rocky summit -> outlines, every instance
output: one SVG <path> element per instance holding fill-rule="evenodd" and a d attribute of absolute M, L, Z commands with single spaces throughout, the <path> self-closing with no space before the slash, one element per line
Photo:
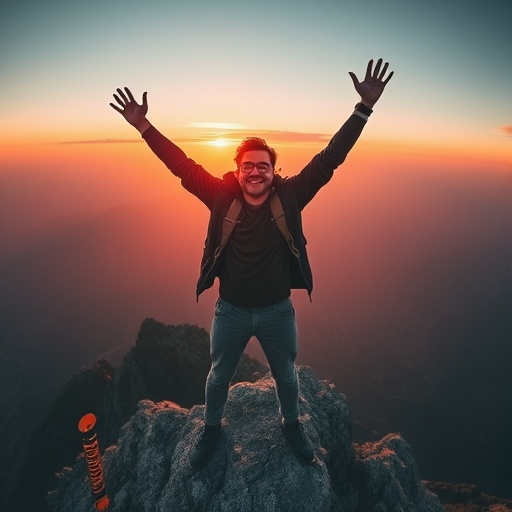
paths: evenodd
<path fill-rule="evenodd" d="M 121 430 L 119 440 L 104 451 L 103 462 L 107 493 L 110 498 L 112 512 L 222 512 L 378 512 L 431 512 L 444 510 L 437 497 L 424 487 L 409 445 L 398 434 L 391 434 L 374 443 L 354 444 L 352 438 L 352 418 L 348 401 L 330 383 L 318 380 L 309 367 L 299 367 L 302 421 L 316 448 L 317 461 L 311 465 L 304 465 L 295 457 L 282 432 L 273 382 L 270 373 L 253 383 L 241 382 L 231 388 L 220 439 L 208 465 L 196 473 L 189 467 L 188 454 L 201 432 L 204 406 L 198 405 L 188 409 L 168 401 L 140 401 L 136 412 Z M 80 455 L 72 468 L 64 468 L 58 476 L 58 487 L 48 495 L 49 509 L 55 512 L 88 512 L 93 509 L 93 499 L 88 483 L 85 459 Z"/>

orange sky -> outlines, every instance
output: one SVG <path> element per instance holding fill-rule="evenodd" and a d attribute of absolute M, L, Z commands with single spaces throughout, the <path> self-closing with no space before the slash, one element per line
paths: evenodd
<path fill-rule="evenodd" d="M 0 173 L 3 216 L 2 230 L 9 233 L 22 229 L 30 229 L 54 217 L 89 209 L 104 209 L 116 204 L 127 204 L 165 195 L 172 191 L 177 201 L 193 205 L 185 191 L 180 189 L 179 182 L 152 153 L 138 137 L 134 137 L 135 142 L 46 144 L 4 146 L 0 155 Z M 510 155 L 475 146 L 466 147 L 408 144 L 366 138 L 365 131 L 328 188 L 337 190 L 354 183 L 371 189 L 389 174 L 404 173 L 409 176 L 425 172 L 432 174 L 441 184 L 443 173 L 452 176 L 455 171 L 462 188 L 473 172 L 512 173 Z M 285 176 L 297 173 L 326 142 L 292 143 L 281 133 L 275 144 L 269 139 L 279 154 L 277 165 Z M 233 168 L 234 146 L 218 147 L 206 143 L 188 142 L 184 140 L 180 144 L 188 154 L 218 176 Z M 187 140 L 196 140 L 187 134 Z M 196 208 L 204 208 L 198 203 Z"/>

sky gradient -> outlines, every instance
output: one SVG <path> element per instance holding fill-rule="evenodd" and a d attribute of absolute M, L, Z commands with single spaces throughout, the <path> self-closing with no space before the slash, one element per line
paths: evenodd
<path fill-rule="evenodd" d="M 295 174 L 320 149 L 351 113 L 357 97 L 347 71 L 354 71 L 362 80 L 369 58 L 385 58 L 395 73 L 343 169 L 344 180 L 335 179 L 335 195 L 359 178 L 355 194 L 397 181 L 396 173 L 410 177 L 422 172 L 441 180 L 448 169 L 462 188 L 476 171 L 501 190 L 512 174 L 512 67 L 507 65 L 512 44 L 510 0 L 492 0 L 486 3 L 461 1 L 420 3 L 395 0 L 358 2 L 322 0 L 296 8 L 296 2 L 262 0 L 256 8 L 248 1 L 188 1 L 108 2 L 96 0 L 74 5 L 61 1 L 20 3 L 10 0 L 2 4 L 0 19 L 0 113 L 0 230 L 5 242 L 0 252 L 7 251 L 21 234 L 60 216 L 160 197 L 177 182 L 145 146 L 135 129 L 108 105 L 116 88 L 128 85 L 138 99 L 148 90 L 150 121 L 182 147 L 188 154 L 218 176 L 233 168 L 234 145 L 247 135 L 261 135 L 277 150 L 283 175 Z M 178 193 L 175 198 L 184 204 L 186 194 Z M 396 188 L 406 195 L 415 191 Z"/>
<path fill-rule="evenodd" d="M 0 145 L 33 142 L 63 142 L 134 138 L 133 130 L 107 106 L 116 87 L 128 85 L 137 97 L 148 90 L 151 121 L 171 136 L 208 136 L 208 129 L 196 127 L 198 123 L 233 123 L 251 130 L 272 130 L 331 135 L 336 130 L 357 101 L 348 72 L 352 70 L 362 79 L 368 59 L 383 57 L 396 73 L 371 119 L 371 138 L 401 143 L 417 143 L 490 153 L 505 158 L 509 150 L 512 123 L 512 68 L 507 64 L 512 46 L 512 4 L 509 0 L 408 2 L 404 0 L 349 2 L 323 0 L 299 5 L 289 0 L 252 2 L 225 0 L 211 3 L 204 0 L 123 2 L 97 0 L 75 3 L 53 0 L 44 3 L 4 1 L 0 24 L 0 66 L 2 77 Z"/>

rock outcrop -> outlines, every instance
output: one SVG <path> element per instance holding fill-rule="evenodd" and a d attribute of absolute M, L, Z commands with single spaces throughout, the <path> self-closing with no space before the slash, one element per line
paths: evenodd
<path fill-rule="evenodd" d="M 111 388 L 102 401 L 97 416 L 103 423 L 99 430 L 106 447 L 117 440 L 120 427 L 125 424 L 134 413 L 140 400 L 149 399 L 155 402 L 170 400 L 185 408 L 204 403 L 204 390 L 206 378 L 211 365 L 209 335 L 204 329 L 186 324 L 178 325 L 166 325 L 153 319 L 149 318 L 143 321 L 135 345 L 125 357 L 116 375 Z M 238 366 L 233 382 L 254 382 L 267 373 L 268 367 L 256 359 L 244 354 Z"/>
<path fill-rule="evenodd" d="M 105 451 L 103 461 L 108 494 L 113 512 L 148 512 L 163 511 L 184 512 L 217 511 L 230 512 L 330 512 L 345 511 L 363 512 L 380 511 L 441 512 L 443 508 L 437 497 L 425 488 L 421 482 L 418 467 L 406 442 L 397 435 L 390 435 L 378 442 L 359 446 L 352 443 L 352 417 L 346 398 L 335 390 L 332 384 L 318 381 L 309 367 L 299 367 L 301 386 L 301 406 L 305 428 L 316 447 L 317 461 L 312 465 L 305 465 L 298 461 L 287 444 L 281 430 L 273 381 L 269 374 L 254 383 L 239 383 L 231 388 L 221 437 L 212 458 L 202 471 L 194 473 L 188 463 L 188 453 L 201 431 L 203 405 L 186 409 L 168 401 L 141 401 L 135 414 L 122 429 L 118 442 Z M 93 502 L 87 480 L 85 460 L 81 455 L 72 468 L 65 468 L 58 477 L 58 486 L 47 498 L 53 512 L 90 511 Z"/>
<path fill-rule="evenodd" d="M 445 507 L 446 512 L 512 512 L 512 500 L 497 497 L 481 492 L 475 485 L 467 484 L 453 484 L 442 482 L 428 481 L 424 481 L 425 486 L 437 495 Z"/>

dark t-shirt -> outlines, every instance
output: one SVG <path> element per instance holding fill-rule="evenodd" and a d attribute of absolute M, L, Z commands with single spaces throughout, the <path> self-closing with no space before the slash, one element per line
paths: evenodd
<path fill-rule="evenodd" d="M 281 301 L 290 296 L 290 253 L 285 240 L 272 218 L 269 198 L 268 199 L 260 206 L 252 206 L 244 202 L 242 208 L 241 221 L 235 229 L 222 254 L 219 267 L 219 276 L 220 282 L 219 293 L 221 298 L 234 305 L 251 308 L 271 305 Z"/>

